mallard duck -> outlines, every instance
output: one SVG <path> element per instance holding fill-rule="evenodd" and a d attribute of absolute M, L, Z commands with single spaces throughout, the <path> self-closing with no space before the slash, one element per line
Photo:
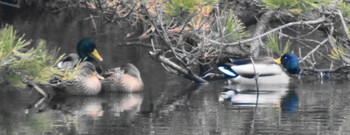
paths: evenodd
<path fill-rule="evenodd" d="M 68 69 L 66 68 L 72 69 L 78 64 L 80 59 L 78 55 L 79 54 L 74 53 L 70 53 L 72 54 L 67 55 L 62 61 L 57 64 L 57 67 L 61 69 Z"/>
<path fill-rule="evenodd" d="M 275 60 L 269 57 L 265 58 L 249 59 L 240 60 L 228 63 L 220 64 L 217 68 L 228 78 L 232 78 L 231 80 L 236 83 L 256 84 L 256 82 L 253 76 L 258 75 L 258 83 L 265 84 L 286 84 L 290 82 L 290 78 L 289 74 L 298 74 L 300 71 L 298 57 L 293 54 L 287 53 Z"/>
<path fill-rule="evenodd" d="M 109 70 L 105 73 L 102 75 L 106 78 L 102 81 L 102 84 L 103 90 L 113 92 L 132 92 L 141 91 L 143 87 L 143 82 L 141 78 L 139 70 L 132 64 L 130 63 L 126 63 L 128 64 L 123 65 L 120 67 L 114 68 Z"/>
<path fill-rule="evenodd" d="M 103 61 L 103 59 L 99 54 L 96 49 L 96 46 L 93 40 L 89 38 L 85 38 L 81 40 L 80 40 L 78 44 L 77 45 L 77 55 L 76 53 L 72 53 L 66 56 L 62 61 L 58 63 L 57 67 L 60 68 L 74 68 L 79 62 L 80 61 L 90 61 L 90 62 L 94 60 Z"/>
<path fill-rule="evenodd" d="M 99 94 L 102 88 L 102 86 L 100 80 L 101 79 L 105 79 L 97 73 L 95 67 L 92 63 L 88 62 L 83 62 L 76 66 L 78 67 L 75 68 L 78 68 L 79 72 L 74 79 L 67 80 L 63 80 L 61 84 L 61 87 L 63 87 L 63 92 L 64 94 L 73 95 L 95 95 Z"/>

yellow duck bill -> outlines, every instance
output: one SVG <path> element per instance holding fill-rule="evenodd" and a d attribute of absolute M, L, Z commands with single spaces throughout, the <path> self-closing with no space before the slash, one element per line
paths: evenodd
<path fill-rule="evenodd" d="M 281 57 L 274 60 L 274 61 L 279 64 L 281 64 Z"/>
<path fill-rule="evenodd" d="M 91 54 L 91 56 L 95 58 L 99 61 L 103 61 L 103 58 L 101 57 L 96 49 L 95 48 Z"/>

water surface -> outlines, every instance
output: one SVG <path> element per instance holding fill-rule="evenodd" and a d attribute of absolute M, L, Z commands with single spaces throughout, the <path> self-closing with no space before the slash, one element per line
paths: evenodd
<path fill-rule="evenodd" d="M 138 45 L 124 45 L 125 35 L 132 32 L 137 32 L 124 23 L 109 25 L 102 23 L 98 25 L 98 31 L 94 32 L 93 27 L 90 21 L 84 21 L 89 15 L 87 11 L 48 13 L 27 9 L 16 10 L 5 8 L 0 8 L 0 24 L 7 23 L 13 25 L 19 34 L 26 33 L 25 39 L 31 39 L 35 42 L 40 39 L 46 40 L 50 49 L 61 48 L 60 53 L 68 53 L 75 52 L 75 46 L 82 37 L 91 37 L 95 39 L 98 49 L 104 60 L 101 64 L 105 69 L 116 67 L 126 62 L 131 62 L 139 68 L 145 84 L 144 92 L 129 94 L 103 94 L 99 96 L 84 97 L 80 96 L 57 98 L 40 102 L 40 96 L 33 90 L 29 88 L 24 89 L 7 86 L 2 86 L 0 93 L 0 135 L 15 134 L 110 134 L 206 134 L 212 135 L 223 134 L 350 134 L 349 103 L 350 99 L 349 81 L 330 80 L 322 81 L 315 79 L 310 80 L 306 79 L 299 80 L 295 78 L 295 83 L 287 85 L 277 85 L 261 86 L 258 92 L 255 86 L 233 85 L 229 86 L 223 81 L 212 82 L 208 85 L 196 85 L 189 81 L 166 71 L 159 63 L 148 56 L 149 48 L 145 48 Z M 51 87 L 44 87 L 46 91 L 51 91 Z"/>

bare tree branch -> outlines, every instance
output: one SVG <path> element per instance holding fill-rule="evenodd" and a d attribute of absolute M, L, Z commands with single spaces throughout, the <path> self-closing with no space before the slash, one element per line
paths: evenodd
<path fill-rule="evenodd" d="M 327 20 L 326 19 L 325 17 L 320 17 L 322 18 L 319 18 L 315 20 L 305 21 L 301 21 L 288 23 L 284 25 L 278 27 L 268 31 L 260 35 L 256 36 L 252 38 L 246 39 L 238 42 L 226 43 L 219 42 L 214 40 L 208 39 L 207 40 L 214 44 L 221 45 L 230 46 L 234 45 L 238 45 L 244 43 L 250 42 L 257 39 L 261 38 L 270 34 L 284 28 L 296 25 L 307 24 L 318 24 L 323 22 Z"/>
<path fill-rule="evenodd" d="M 208 82 L 195 74 L 190 70 L 182 67 L 166 58 L 159 53 L 161 53 L 160 49 L 159 51 L 152 52 L 152 51 L 148 53 L 152 56 L 152 57 L 157 59 L 167 66 L 172 67 L 170 68 L 174 69 L 179 72 L 186 77 L 196 82 L 197 83 L 208 83 Z"/>

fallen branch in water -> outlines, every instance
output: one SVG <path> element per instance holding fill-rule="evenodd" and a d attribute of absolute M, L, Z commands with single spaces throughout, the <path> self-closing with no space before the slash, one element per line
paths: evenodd
<path fill-rule="evenodd" d="M 37 84 L 33 83 L 29 83 L 28 86 L 33 88 L 38 92 L 44 97 L 47 98 L 45 97 L 49 97 L 48 96 L 44 90 L 40 88 Z"/>
<path fill-rule="evenodd" d="M 150 51 L 149 54 L 154 58 L 158 60 L 167 66 L 176 71 L 182 75 L 183 75 L 191 80 L 195 81 L 197 83 L 208 83 L 207 81 L 195 74 L 190 70 L 186 68 L 184 68 L 173 62 L 161 55 L 161 51 L 159 50 L 155 50 L 157 51 Z"/>

